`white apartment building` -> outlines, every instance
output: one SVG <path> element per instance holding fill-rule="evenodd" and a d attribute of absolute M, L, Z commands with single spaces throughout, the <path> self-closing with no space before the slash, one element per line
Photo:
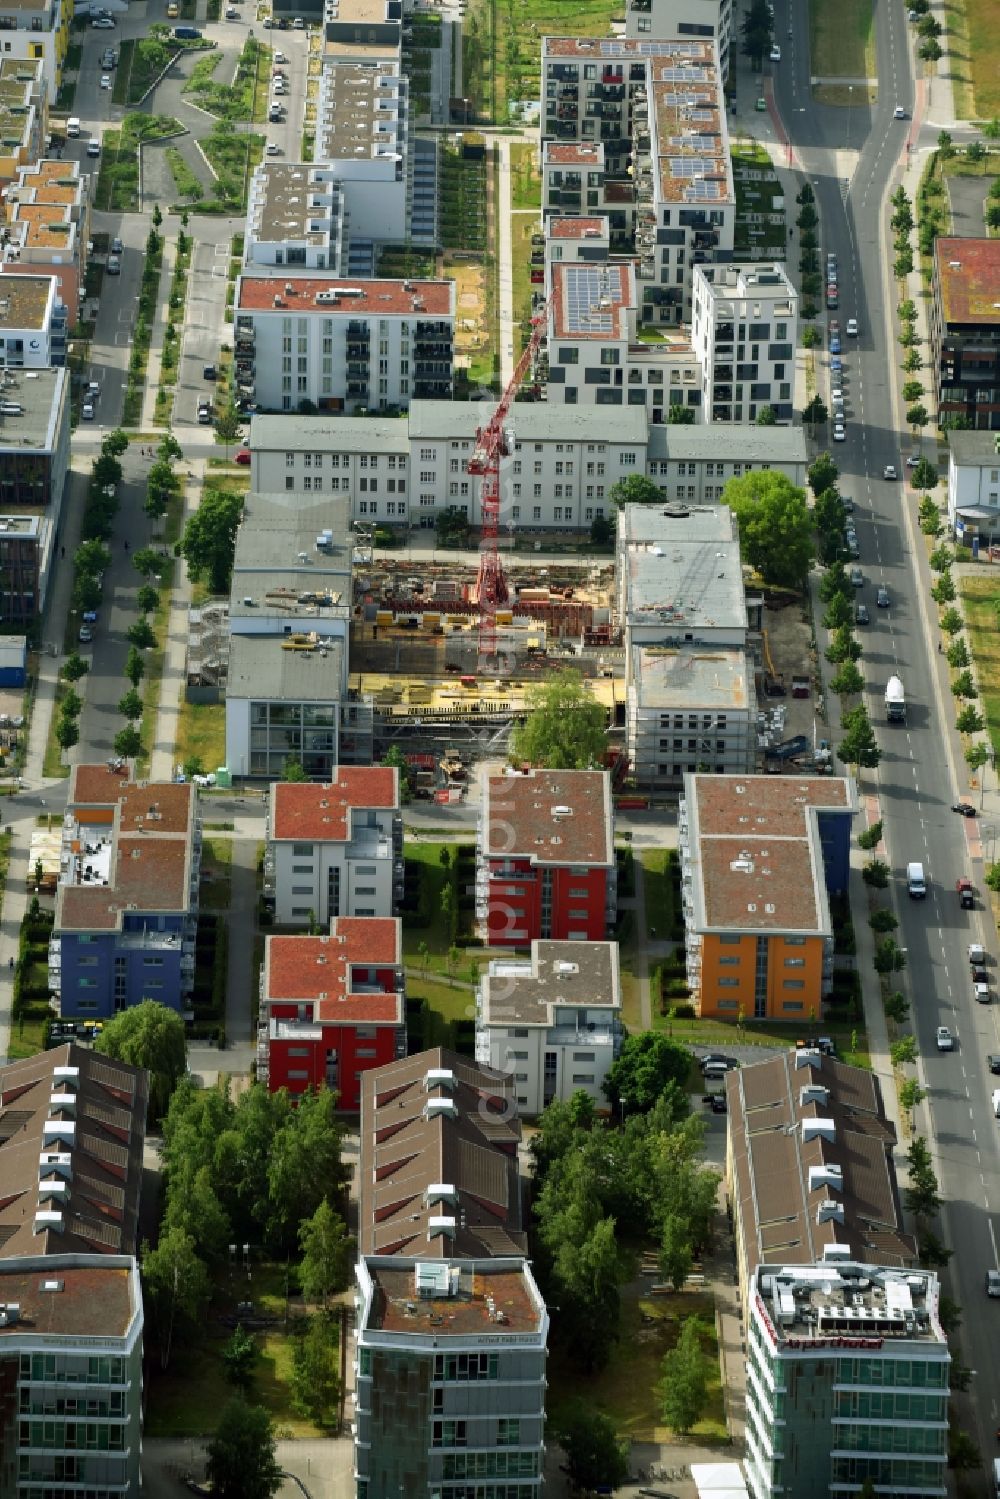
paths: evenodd
<path fill-rule="evenodd" d="M 631 770 L 638 786 L 668 794 L 680 793 L 684 775 L 700 769 L 722 774 L 752 773 L 757 764 L 756 707 L 753 661 L 743 649 L 686 645 L 632 647 L 629 656 L 629 673 L 626 685 L 626 744 Z"/>
<path fill-rule="evenodd" d="M 412 399 L 450 399 L 452 392 L 455 282 L 371 280 L 353 284 L 334 277 L 300 276 L 282 283 L 273 277 L 242 275 L 237 282 L 235 302 L 235 362 L 239 394 L 267 410 L 294 411 L 307 402 L 324 411 L 362 413 L 408 407 Z"/>
<path fill-rule="evenodd" d="M 519 1112 L 536 1117 L 554 1099 L 567 1100 L 577 1091 L 584 1091 L 602 1110 L 608 1107 L 601 1086 L 620 1050 L 623 1036 L 618 945 L 614 942 L 573 942 L 533 940 L 530 958 L 507 957 L 491 960 L 481 979 L 476 998 L 476 1061 L 512 1075 Z"/>
<path fill-rule="evenodd" d="M 346 212 L 344 191 L 333 169 L 328 164 L 284 164 L 265 159 L 257 166 L 250 183 L 244 242 L 244 266 L 252 271 L 268 266 L 286 273 L 326 271 L 338 277 L 347 274 Z"/>
<path fill-rule="evenodd" d="M 548 273 L 553 263 L 564 262 L 568 263 L 581 262 L 601 264 L 608 260 L 610 252 L 610 223 L 607 213 L 587 216 L 571 216 L 553 215 L 547 220 L 544 248 L 544 262 L 547 280 L 551 283 Z"/>
<path fill-rule="evenodd" d="M 542 137 L 548 142 L 597 148 L 585 158 L 566 157 L 543 146 L 548 196 L 542 199 L 549 212 L 609 212 L 613 248 L 619 248 L 616 234 L 630 235 L 637 258 L 638 294 L 644 323 L 669 326 L 691 319 L 692 267 L 706 261 L 729 259 L 733 249 L 736 205 L 724 99 L 715 44 L 710 41 L 546 37 L 542 41 Z"/>
<path fill-rule="evenodd" d="M 48 107 L 54 106 L 61 82 L 74 10 L 71 0 L 8 0 L 0 6 L 0 33 L 2 37 L 3 58 L 12 62 L 33 64 L 41 60 Z"/>
<path fill-rule="evenodd" d="M 680 330 L 647 329 L 641 338 L 637 328 L 636 278 L 631 262 L 596 263 L 577 261 L 552 261 L 549 266 L 551 297 L 548 316 L 547 402 L 554 407 L 563 405 L 646 407 L 653 423 L 669 421 L 671 405 L 695 412 L 695 421 L 703 419 L 700 364 L 686 335 Z"/>
<path fill-rule="evenodd" d="M 691 341 L 701 367 L 702 401 L 706 419 L 713 423 L 754 421 L 765 407 L 771 407 L 780 423 L 792 421 L 797 337 L 798 295 L 780 263 L 697 265 L 694 269 L 694 286 Z"/>
<path fill-rule="evenodd" d="M 316 119 L 315 161 L 329 164 L 346 197 L 351 238 L 382 242 L 403 242 L 407 237 L 410 196 L 408 122 L 408 86 L 397 61 L 380 58 L 370 61 L 327 60 L 321 74 Z"/>
<path fill-rule="evenodd" d="M 729 479 L 768 468 L 786 475 L 797 487 L 805 486 L 808 457 L 804 429 L 799 426 L 759 426 L 754 422 L 725 424 L 708 422 L 700 425 L 650 425 L 646 473 L 660 487 L 666 500 L 701 505 L 719 502 Z"/>
<path fill-rule="evenodd" d="M 714 39 L 719 55 L 720 70 L 724 80 L 728 78 L 732 35 L 732 0 L 628 0 L 626 7 L 626 38 L 644 40 L 671 38 Z"/>
<path fill-rule="evenodd" d="M 67 344 L 67 310 L 58 296 L 58 285 L 54 276 L 17 275 L 0 277 L 0 368 L 34 370 L 65 365 Z"/>
<path fill-rule="evenodd" d="M 325 931 L 333 917 L 393 917 L 403 884 L 402 828 L 397 769 L 380 766 L 336 766 L 328 784 L 280 782 L 271 784 L 265 860 L 265 897 L 273 897 L 276 924 L 302 927 L 311 918 Z"/>
<path fill-rule="evenodd" d="M 947 434 L 949 457 L 947 484 L 947 510 L 949 526 L 957 539 L 968 546 L 976 539 L 982 544 L 991 543 L 1000 538 L 1000 434 L 994 431 L 951 430 Z"/>

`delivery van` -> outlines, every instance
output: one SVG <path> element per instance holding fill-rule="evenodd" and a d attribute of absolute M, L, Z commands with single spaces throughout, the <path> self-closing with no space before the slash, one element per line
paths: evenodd
<path fill-rule="evenodd" d="M 915 861 L 907 864 L 907 887 L 909 896 L 914 899 L 926 897 L 926 883 L 922 863 Z"/>

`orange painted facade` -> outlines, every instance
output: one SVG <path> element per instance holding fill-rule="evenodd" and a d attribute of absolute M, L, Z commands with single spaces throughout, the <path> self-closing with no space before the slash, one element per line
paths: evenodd
<path fill-rule="evenodd" d="M 780 934 L 732 934 L 727 937 L 707 932 L 702 938 L 702 961 L 698 997 L 700 1015 L 724 1020 L 753 1019 L 814 1021 L 821 1016 L 824 942 L 820 935 L 790 938 Z M 767 944 L 766 981 L 763 1009 L 758 1013 L 755 999 L 758 961 L 758 944 Z"/>

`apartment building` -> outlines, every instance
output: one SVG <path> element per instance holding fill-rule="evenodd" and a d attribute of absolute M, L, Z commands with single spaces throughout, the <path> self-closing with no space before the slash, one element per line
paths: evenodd
<path fill-rule="evenodd" d="M 727 480 L 767 468 L 782 473 L 796 486 L 805 487 L 808 462 L 805 431 L 800 425 L 759 426 L 754 422 L 726 424 L 707 422 L 697 425 L 650 425 L 646 461 L 646 475 L 659 485 L 668 501 L 700 506 L 721 500 Z"/>
<path fill-rule="evenodd" d="M 973 429 L 1000 431 L 1000 307 L 996 293 L 1000 283 L 1000 241 L 985 238 L 939 237 L 934 242 L 930 320 L 931 364 L 939 425 L 947 416 L 965 417 Z"/>
<path fill-rule="evenodd" d="M 273 899 L 276 924 L 302 927 L 312 920 L 325 929 L 332 919 L 340 916 L 389 918 L 394 915 L 403 884 L 403 827 L 400 813 L 398 771 L 390 766 L 336 766 L 328 784 L 273 782 L 270 788 L 264 894 Z"/>
<path fill-rule="evenodd" d="M 584 262 L 602 264 L 608 260 L 611 247 L 610 216 L 606 213 L 575 216 L 553 214 L 547 221 L 543 249 L 544 265 L 543 276 L 551 282 L 549 271 L 551 264 L 559 262 Z M 536 274 L 533 267 L 533 281 Z"/>
<path fill-rule="evenodd" d="M 343 186 L 327 163 L 287 164 L 265 159 L 258 164 L 250 181 L 244 243 L 244 267 L 256 272 L 267 266 L 287 275 L 326 271 L 338 277 L 347 275 L 346 199 Z"/>
<path fill-rule="evenodd" d="M 328 61 L 321 72 L 316 118 L 315 160 L 325 163 L 343 186 L 349 218 L 351 239 L 383 243 L 403 243 L 407 239 L 411 200 L 408 84 L 397 59 L 379 59 L 368 61 Z"/>
<path fill-rule="evenodd" d="M 345 497 L 315 498 L 309 475 L 294 492 L 249 493 L 237 536 L 221 676 L 225 683 L 227 765 L 237 774 L 277 779 L 291 760 L 301 765 L 309 777 L 329 778 L 338 760 L 340 731 L 346 693 L 353 557 Z M 189 650 L 189 679 L 195 674 Z"/>
<path fill-rule="evenodd" d="M 547 1313 L 527 1260 L 517 1160 L 520 1133 L 510 1079 L 440 1048 L 401 1060 L 363 1076 L 355 1378 L 355 1493 L 358 1499 L 405 1494 L 416 1499 L 457 1499 L 466 1494 L 504 1493 L 505 1499 L 536 1499 L 542 1484 Z"/>
<path fill-rule="evenodd" d="M 7 187 L 25 165 L 36 161 L 43 153 L 47 130 L 48 102 L 44 65 L 41 59 L 28 60 L 0 54 L 0 188 Z"/>
<path fill-rule="evenodd" d="M 732 37 L 732 0 L 628 0 L 625 15 L 625 36 L 630 39 L 643 40 L 673 38 L 713 39 L 717 48 L 721 77 L 726 80 L 729 74 Z"/>
<path fill-rule="evenodd" d="M 338 1108 L 354 1114 L 360 1109 L 362 1073 L 406 1056 L 406 1007 L 401 928 L 398 919 L 343 917 L 332 918 L 328 936 L 268 936 L 261 975 L 257 1054 L 258 1076 L 273 1092 L 285 1087 L 293 1096 L 324 1087 L 338 1092 Z"/>
<path fill-rule="evenodd" d="M 481 783 L 482 809 L 477 836 L 476 909 L 490 946 L 527 948 L 538 938 L 575 942 L 603 941 L 615 923 L 617 908 L 617 878 L 610 777 L 604 770 L 534 770 L 497 775 L 484 771 Z"/>
<path fill-rule="evenodd" d="M 701 368 L 702 407 L 710 422 L 753 422 L 769 407 L 779 422 L 792 422 L 798 311 L 798 295 L 781 264 L 695 265 L 693 275 L 692 344 Z"/>
<path fill-rule="evenodd" d="M 689 986 L 700 1014 L 724 1019 L 820 1021 L 823 1002 L 833 984 L 833 932 L 828 899 L 847 890 L 852 819 L 857 811 L 856 789 L 850 778 L 806 776 L 720 775 L 685 774 L 678 823 Z"/>
<path fill-rule="evenodd" d="M 437 516 L 451 505 L 465 512 L 474 527 L 480 524 L 481 479 L 468 471 L 482 412 L 474 402 L 418 401 L 401 420 L 254 417 L 251 426 L 251 481 L 254 489 L 266 492 L 311 490 L 341 496 L 351 519 L 416 529 L 433 528 Z M 639 409 L 619 410 L 608 421 L 584 411 L 531 403 L 516 403 L 507 423 L 514 436 L 511 452 L 500 462 L 501 525 L 514 529 L 588 530 L 595 516 L 610 516 L 614 508 L 609 493 L 618 479 L 644 471 L 648 420 Z"/>
<path fill-rule="evenodd" d="M 73 6 L 70 0 L 7 0 L 0 8 L 0 59 L 15 64 L 42 64 L 48 107 L 54 106 L 61 83 L 73 16 Z"/>
<path fill-rule="evenodd" d="M 756 698 L 753 661 L 745 651 L 733 648 L 686 646 L 634 646 L 630 653 L 626 695 L 626 748 L 632 775 L 638 787 L 672 795 L 680 791 L 685 775 L 697 770 L 711 770 L 718 774 L 745 774 L 753 771 L 757 763 Z"/>
<path fill-rule="evenodd" d="M 8 190 L 6 232 L 0 247 L 0 266 L 4 275 L 53 276 L 57 283 L 55 319 L 62 325 L 62 352 L 64 361 L 66 332 L 78 322 L 87 264 L 87 246 L 90 235 L 90 178 L 76 161 L 34 160 L 19 170 Z"/>
<path fill-rule="evenodd" d="M 25 369 L 36 370 L 65 365 L 67 341 L 67 309 L 58 299 L 57 280 L 51 276 L 22 275 L 0 279 L 0 369 L 18 370 Z"/>
<path fill-rule="evenodd" d="M 55 920 L 49 951 L 49 983 L 65 1018 L 105 1019 L 148 998 L 182 1012 L 193 987 L 201 847 L 196 788 L 190 785 L 135 781 L 126 762 L 112 761 L 104 765 L 78 764 L 72 768 L 62 836 L 61 871 L 56 893 Z"/>
<path fill-rule="evenodd" d="M 147 1094 L 147 1073 L 70 1044 L 7 1065 L 0 1080 L 0 1115 L 9 1123 L 0 1144 L 0 1313 L 0 1492 L 12 1499 L 35 1499 L 42 1494 L 94 1493 L 138 1499 L 141 1487 L 143 1305 L 135 1256 Z"/>
<path fill-rule="evenodd" d="M 373 280 L 354 285 L 333 277 L 300 277 L 278 284 L 274 278 L 243 274 L 237 281 L 234 336 L 238 394 L 274 411 L 293 411 L 308 402 L 322 411 L 360 413 L 408 407 L 412 399 L 449 399 L 452 394 L 455 283 L 451 281 L 401 281 Z"/>
<path fill-rule="evenodd" d="M 918 1269 L 916 1240 L 904 1229 L 893 1157 L 897 1134 L 885 1110 L 878 1077 L 806 1047 L 743 1068 L 728 1078 L 727 1186 L 732 1207 L 747 1350 L 747 1482 L 754 1499 L 858 1491 L 865 1482 L 887 1492 L 945 1495 L 949 1348 L 940 1323 L 940 1288 L 935 1274 Z"/>
<path fill-rule="evenodd" d="M 732 259 L 736 205 L 723 94 L 715 45 L 712 41 L 547 37 L 542 44 L 542 137 L 550 142 L 602 147 L 601 158 L 564 162 L 558 202 L 546 197 L 545 206 L 561 213 L 607 211 L 611 217 L 612 247 L 634 249 L 637 263 L 637 290 L 643 326 L 661 327 L 691 320 L 694 265 Z M 626 235 L 627 245 L 616 244 L 615 233 Z M 556 160 L 548 156 L 552 173 L 560 169 Z"/>
<path fill-rule="evenodd" d="M 602 1110 L 608 1107 L 601 1085 L 620 1051 L 623 1035 L 618 944 L 602 941 L 582 943 L 534 940 L 528 958 L 505 957 L 491 960 L 480 980 L 476 998 L 476 1061 L 513 1076 L 519 1113 L 535 1117 L 556 1098 L 565 1101 L 581 1090 Z"/>
<path fill-rule="evenodd" d="M 1000 536 L 1000 440 L 995 433 L 984 431 L 953 430 L 948 432 L 949 462 L 947 484 L 948 522 L 957 540 L 966 545 L 976 546 L 995 542 Z"/>

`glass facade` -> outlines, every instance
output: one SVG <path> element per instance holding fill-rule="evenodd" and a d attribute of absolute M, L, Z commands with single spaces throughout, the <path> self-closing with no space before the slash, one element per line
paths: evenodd
<path fill-rule="evenodd" d="M 315 704 L 269 701 L 251 701 L 250 706 L 250 761 L 248 773 L 254 776 L 282 777 L 287 760 L 299 760 L 308 778 L 329 780 L 337 763 L 337 705 L 333 703 Z"/>

